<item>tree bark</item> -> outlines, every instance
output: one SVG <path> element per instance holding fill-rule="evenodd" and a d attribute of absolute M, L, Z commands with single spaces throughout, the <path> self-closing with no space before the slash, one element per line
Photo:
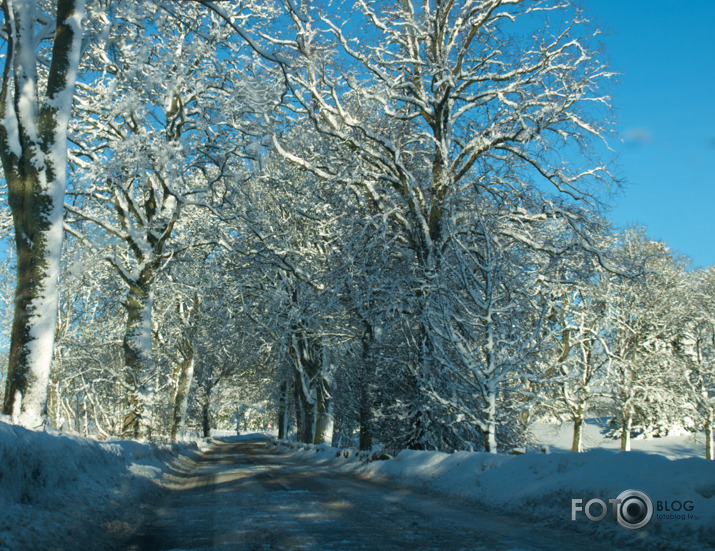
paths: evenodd
<path fill-rule="evenodd" d="M 202 404 L 202 422 L 203 438 L 210 438 L 211 423 L 210 425 L 210 401 L 207 395 L 205 400 Z"/>
<path fill-rule="evenodd" d="M 484 409 L 484 423 L 486 426 L 485 435 L 485 452 L 497 454 L 497 437 L 496 433 L 497 423 L 497 396 L 500 390 L 499 383 L 494 377 L 498 370 L 495 347 L 496 338 L 494 324 L 492 320 L 492 312 L 490 307 L 487 312 L 487 344 L 485 348 L 485 361 L 488 369 L 485 375 L 484 387 L 486 407 Z"/>
<path fill-rule="evenodd" d="M 418 344 L 417 359 L 412 365 L 407 367 L 407 372 L 405 376 L 405 388 L 408 394 L 407 398 L 408 402 L 406 415 L 407 423 L 407 432 L 404 445 L 407 449 L 418 450 L 427 450 L 427 424 L 429 420 L 429 416 L 425 407 L 425 398 L 419 381 L 426 377 L 429 372 L 429 361 L 431 346 L 428 334 L 428 330 L 423 319 L 419 319 L 419 326 L 420 341 Z"/>
<path fill-rule="evenodd" d="M 58 0 L 55 35 L 45 97 L 40 100 L 33 29 L 37 15 L 37 2 L 3 2 L 7 46 L 0 101 L 0 151 L 14 226 L 17 257 L 17 277 L 7 379 L 2 411 L 27 427 L 40 427 L 46 412 L 50 367 L 54 343 L 58 298 L 57 284 L 60 267 L 67 150 L 66 135 L 78 65 L 84 0 Z"/>
<path fill-rule="evenodd" d="M 127 298 L 124 304 L 127 314 L 127 319 L 123 344 L 125 375 L 125 383 L 127 387 L 126 404 L 126 411 L 123 425 L 122 438 L 138 438 L 150 430 L 146 423 L 148 422 L 142 397 L 146 382 L 145 379 L 150 371 L 152 359 L 152 342 L 151 325 L 153 302 L 154 267 L 148 264 L 141 272 L 136 281 L 130 284 Z"/>
<path fill-rule="evenodd" d="M 628 407 L 625 413 L 624 418 L 623 425 L 621 433 L 621 442 L 620 451 L 631 451 L 631 433 L 633 418 L 632 408 Z"/>
<path fill-rule="evenodd" d="M 322 372 L 322 348 L 313 338 L 298 330 L 293 338 L 291 356 L 294 360 L 294 379 L 296 420 L 298 428 L 298 440 L 307 443 L 321 443 L 331 435 L 333 424 L 331 401 L 328 386 Z"/>
<path fill-rule="evenodd" d="M 373 441 L 372 413 L 368 398 L 364 393 L 360 403 L 359 418 L 360 426 L 359 449 L 362 451 L 368 451 L 372 449 Z"/>
<path fill-rule="evenodd" d="M 185 429 L 187 412 L 188 406 L 189 394 L 193 377 L 194 368 L 193 347 L 191 347 L 189 357 L 185 357 L 181 363 L 178 383 L 177 384 L 177 389 L 174 401 L 172 425 L 170 434 L 171 442 L 176 442 L 178 435 L 183 433 Z"/>
<path fill-rule="evenodd" d="M 487 397 L 487 405 L 484 410 L 485 418 L 484 420 L 486 427 L 484 431 L 485 447 L 485 452 L 497 454 L 496 421 L 496 415 L 497 411 L 496 406 L 496 392 L 491 392 Z"/>
<path fill-rule="evenodd" d="M 278 438 L 282 440 L 287 437 L 288 427 L 288 384 L 285 380 L 280 386 L 280 392 L 278 408 L 278 418 L 277 422 L 278 426 Z"/>
<path fill-rule="evenodd" d="M 582 444 L 582 438 L 584 421 L 583 414 L 581 409 L 579 409 L 574 418 L 574 424 L 572 446 L 572 452 L 579 453 L 583 451 Z"/>
<path fill-rule="evenodd" d="M 372 377 L 375 370 L 371 368 L 370 356 L 371 348 L 375 335 L 371 325 L 365 320 L 363 321 L 365 328 L 362 338 L 362 370 L 360 380 L 359 413 L 360 432 L 359 447 L 360 451 L 368 451 L 372 449 L 373 429 L 373 410 L 372 395 L 370 387 Z"/>
<path fill-rule="evenodd" d="M 316 412 L 315 431 L 313 443 L 317 444 L 324 443 L 332 444 L 332 441 L 334 424 L 328 384 L 325 379 L 321 378 L 316 382 L 316 401 L 315 408 Z"/>
<path fill-rule="evenodd" d="M 705 455 L 707 460 L 712 460 L 714 459 L 713 455 L 715 451 L 714 431 L 715 427 L 715 410 L 712 408 L 708 410 L 704 426 L 705 438 Z"/>
<path fill-rule="evenodd" d="M 313 443 L 314 439 L 315 419 L 315 400 L 311 401 L 306 393 L 310 393 L 310 389 L 306 387 L 303 381 L 303 376 L 300 370 L 296 367 L 294 375 L 294 395 L 296 414 L 297 434 L 297 438 L 300 442 L 309 443 Z"/>
<path fill-rule="evenodd" d="M 197 330 L 200 301 L 198 293 L 194 293 L 191 310 L 186 311 L 184 303 L 179 299 L 177 306 L 178 313 L 180 317 L 182 326 L 182 334 L 179 341 L 178 350 L 181 357 L 175 395 L 173 401 L 173 412 L 170 436 L 172 442 L 176 442 L 177 436 L 185 430 L 189 396 L 193 380 L 194 368 L 194 341 Z"/>

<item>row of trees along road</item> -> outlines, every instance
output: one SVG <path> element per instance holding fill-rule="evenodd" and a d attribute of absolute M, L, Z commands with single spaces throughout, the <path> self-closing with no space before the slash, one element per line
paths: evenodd
<path fill-rule="evenodd" d="M 358 431 L 360 448 L 481 449 L 491 452 L 524 444 L 530 422 L 547 416 L 574 421 L 573 451 L 582 451 L 585 418 L 608 415 L 626 451 L 633 433 L 661 434 L 676 426 L 706 432 L 706 455 L 712 459 L 715 292 L 712 271 L 687 270 L 687 263 L 637 229 L 615 234 L 599 214 L 600 199 L 614 182 L 608 168 L 610 72 L 598 54 L 597 34 L 577 7 L 567 2 L 506 0 L 348 2 L 333 6 L 289 0 L 241 3 L 153 1 L 87 4 L 66 0 L 58 2 L 4 2 L 1 153 L 17 247 L 2 266 L 18 273 L 3 412 L 31 428 L 46 422 L 91 435 L 178 439 L 188 429 L 276 424 L 282 437 L 294 431 L 301 441 L 347 443 Z"/>

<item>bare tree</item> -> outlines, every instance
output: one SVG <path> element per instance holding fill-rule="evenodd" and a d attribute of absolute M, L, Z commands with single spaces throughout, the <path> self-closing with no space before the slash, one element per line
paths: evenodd
<path fill-rule="evenodd" d="M 583 452 L 583 436 L 586 419 L 596 401 L 608 394 L 608 383 L 605 379 L 610 359 L 607 338 L 610 327 L 607 312 L 609 299 L 608 286 L 609 273 L 578 255 L 574 260 L 577 278 L 562 277 L 554 282 L 551 309 L 552 324 L 556 333 L 554 351 L 554 361 L 548 373 L 550 379 L 556 386 L 557 401 L 546 406 L 547 411 L 560 413 L 564 412 L 573 423 L 572 452 Z M 577 266 L 585 260 L 586 266 Z"/>
<path fill-rule="evenodd" d="M 711 267 L 706 270 L 691 274 L 688 292 L 681 297 L 681 301 L 685 298 L 688 303 L 685 308 L 686 314 L 681 333 L 677 340 L 676 350 L 685 363 L 685 377 L 683 378 L 689 398 L 699 415 L 705 438 L 705 455 L 708 460 L 715 460 L 715 283 L 715 268 Z"/>
<path fill-rule="evenodd" d="M 108 242 L 114 246 L 102 249 L 105 260 L 112 265 L 125 288 L 126 329 L 123 343 L 126 395 L 125 436 L 138 436 L 148 432 L 152 393 L 147 391 L 156 375 L 152 329 L 154 288 L 168 262 L 185 248 L 203 246 L 217 235 L 208 221 L 218 224 L 232 187 L 242 179 L 245 148 L 257 126 L 245 124 L 270 103 L 271 89 L 248 75 L 248 67 L 238 80 L 238 65 L 248 66 L 251 61 L 231 49 L 231 43 L 209 17 L 201 17 L 194 6 L 187 6 L 194 17 L 179 18 L 165 6 L 146 1 L 118 6 L 107 18 L 107 29 L 89 47 L 86 81 L 81 84 L 78 95 L 78 120 L 72 137 L 77 145 L 72 159 L 79 176 L 66 207 L 69 214 L 67 229 L 91 249 Z M 210 237 L 184 222 L 190 217 L 201 218 Z M 219 60 L 219 46 L 237 54 L 228 60 Z M 152 26 L 143 25 L 151 18 Z M 225 76 L 232 67 L 231 78 Z"/>
<path fill-rule="evenodd" d="M 673 254 L 664 243 L 650 240 L 643 230 L 628 230 L 622 234 L 616 253 L 617 261 L 635 275 L 630 277 L 613 274 L 609 283 L 607 350 L 609 354 L 609 382 L 616 409 L 616 416 L 622 451 L 631 451 L 631 432 L 638 428 L 647 431 L 652 423 L 661 421 L 678 400 L 684 400 L 682 394 L 673 393 L 683 373 L 678 367 L 673 348 L 679 331 L 682 303 L 679 299 L 685 292 L 685 263 Z"/>
<path fill-rule="evenodd" d="M 486 0 L 457 2 L 356 2 L 349 26 L 313 10 L 310 4 L 285 3 L 297 37 L 281 57 L 271 56 L 283 66 L 292 96 L 289 108 L 312 120 L 318 131 L 341 147 L 346 154 L 330 158 L 294 151 L 277 139 L 276 146 L 285 158 L 333 185 L 342 186 L 362 196 L 368 208 L 384 217 L 412 254 L 413 271 L 414 361 L 409 364 L 406 384 L 414 389 L 408 422 L 413 429 L 405 444 L 420 448 L 429 444 L 429 409 L 423 397 L 434 367 L 435 351 L 430 326 L 433 285 L 441 276 L 447 221 L 474 205 L 453 200 L 466 184 L 475 188 L 469 202 L 483 193 L 502 205 L 512 205 L 512 223 L 504 234 L 533 249 L 558 254 L 574 244 L 590 249 L 588 205 L 593 204 L 592 187 L 610 178 L 605 168 L 586 154 L 582 165 L 567 162 L 565 153 L 587 152 L 589 142 L 601 139 L 605 130 L 597 114 L 607 113 L 608 97 L 598 89 L 611 74 L 594 53 L 580 13 L 567 3 Z M 548 218 L 562 222 L 571 236 L 554 247 L 529 234 L 530 221 Z M 534 32 L 526 38 L 518 39 L 516 25 Z M 285 48 L 286 40 L 273 42 Z"/>

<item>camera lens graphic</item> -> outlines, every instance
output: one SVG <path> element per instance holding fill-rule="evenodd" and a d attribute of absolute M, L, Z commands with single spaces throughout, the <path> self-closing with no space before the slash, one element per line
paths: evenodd
<path fill-rule="evenodd" d="M 639 529 L 647 525 L 650 521 L 653 515 L 653 506 L 652 501 L 646 493 L 639 490 L 630 489 L 623 492 L 616 498 L 620 501 L 616 508 L 616 519 L 619 525 L 628 529 Z"/>

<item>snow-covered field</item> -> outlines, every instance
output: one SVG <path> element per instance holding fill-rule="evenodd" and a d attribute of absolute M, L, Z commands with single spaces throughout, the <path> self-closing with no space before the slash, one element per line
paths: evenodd
<path fill-rule="evenodd" d="M 587 447 L 602 446 L 583 454 L 569 454 L 570 427 L 536 426 L 533 433 L 533 443 L 548 445 L 550 454 L 531 451 L 523 455 L 495 455 L 467 452 L 450 453 L 403 451 L 393 460 L 364 463 L 356 459 L 356 455 L 324 446 L 278 444 L 284 452 L 307 462 L 373 479 L 457 497 L 495 511 L 511 513 L 530 523 L 572 529 L 597 542 L 604 541 L 604 548 L 627 548 L 629 542 L 655 549 L 715 549 L 715 463 L 702 459 L 702 443 L 689 435 L 633 442 L 634 452 L 616 454 L 617 442 L 603 440 L 603 427 L 591 421 L 586 438 Z M 195 458 L 198 444 L 158 445 L 121 441 L 103 442 L 72 436 L 29 431 L 0 421 L 0 550 L 77 549 L 83 542 L 91 542 L 93 549 L 110 549 L 128 533 L 129 526 L 141 519 L 140 502 L 151 498 L 163 476 Z M 595 497 L 607 503 L 629 488 L 647 492 L 656 509 L 649 525 L 636 531 L 620 527 L 609 514 L 600 523 L 589 520 L 582 511 L 576 511 L 576 520 L 572 520 L 572 499 L 581 499 L 581 507 Z M 601 513 L 598 504 L 589 509 L 593 516 Z"/>
<path fill-rule="evenodd" d="M 670 459 L 680 459 L 692 457 L 705 457 L 705 443 L 703 433 L 690 433 L 683 431 L 678 435 L 670 435 L 664 438 L 654 438 L 644 439 L 636 437 L 631 440 L 631 450 L 661 455 Z M 573 431 L 573 423 L 564 423 L 560 425 L 543 423 L 533 425 L 531 429 L 531 441 L 536 444 L 544 444 L 549 446 L 549 451 L 553 453 L 562 452 L 570 452 L 572 443 Z M 620 451 L 620 440 L 606 437 L 608 430 L 606 418 L 587 419 L 584 431 L 583 442 L 585 450 L 602 449 L 614 451 Z"/>

